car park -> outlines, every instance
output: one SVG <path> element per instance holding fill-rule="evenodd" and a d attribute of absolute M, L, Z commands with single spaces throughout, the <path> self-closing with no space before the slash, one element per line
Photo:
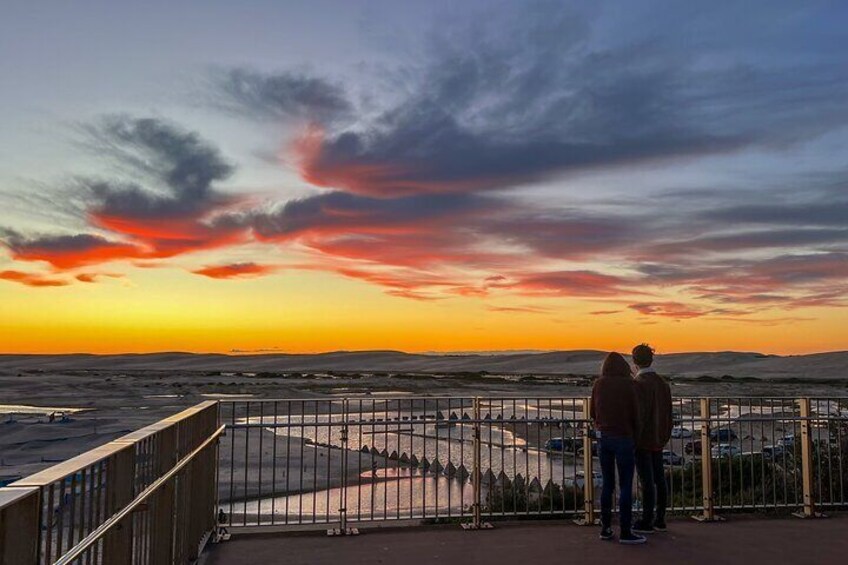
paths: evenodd
<path fill-rule="evenodd" d="M 674 427 L 671 431 L 671 437 L 676 439 L 685 438 L 691 438 L 694 434 L 693 430 L 688 428 L 680 427 Z"/>
<path fill-rule="evenodd" d="M 734 457 L 741 454 L 741 448 L 728 444 L 723 443 L 712 447 L 711 452 L 711 456 L 714 458 Z"/>

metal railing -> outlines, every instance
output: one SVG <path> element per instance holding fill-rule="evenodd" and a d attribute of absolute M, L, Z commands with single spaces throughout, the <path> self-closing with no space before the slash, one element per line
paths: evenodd
<path fill-rule="evenodd" d="M 479 528 L 484 520 L 506 517 L 567 517 L 593 523 L 600 504 L 595 492 L 601 482 L 586 398 L 568 397 L 368 397 L 357 398 L 221 401 L 221 417 L 228 430 L 219 450 L 218 495 L 229 527 L 268 527 L 323 526 L 344 531 L 350 523 L 413 520 L 457 520 Z M 675 431 L 664 452 L 669 511 L 714 520 L 719 512 L 793 512 L 811 517 L 823 509 L 848 509 L 848 398 L 691 398 L 674 398 Z"/>
<path fill-rule="evenodd" d="M 28 563 L 51 564 L 186 563 L 197 556 L 207 537 L 214 531 L 216 519 L 215 474 L 217 439 L 224 429 L 218 426 L 218 404 L 210 400 L 0 489 L 0 563 L 24 564 Z"/>
<path fill-rule="evenodd" d="M 601 484 L 586 397 L 379 397 L 352 398 L 206 402 L 0 489 L 0 565 L 35 563 L 42 564 L 187 563 L 196 558 L 217 524 L 232 529 L 322 527 L 344 534 L 351 524 L 411 520 L 457 521 L 476 529 L 498 518 L 569 518 L 593 524 L 599 507 L 595 491 Z M 669 511 L 711 520 L 729 512 L 793 512 L 809 518 L 825 510 L 848 509 L 848 398 L 691 398 L 674 398 L 675 432 L 665 451 Z"/>

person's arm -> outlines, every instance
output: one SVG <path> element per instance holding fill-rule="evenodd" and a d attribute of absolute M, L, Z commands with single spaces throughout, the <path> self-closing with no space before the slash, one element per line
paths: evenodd
<path fill-rule="evenodd" d="M 670 431 L 673 427 L 673 404 L 670 387 L 667 382 L 663 381 L 663 386 L 665 394 L 665 400 L 667 411 L 667 422 L 668 428 Z"/>
<path fill-rule="evenodd" d="M 596 407 L 595 405 L 596 399 L 597 379 L 593 385 L 590 402 L 590 418 L 594 424 L 596 421 Z"/>
<path fill-rule="evenodd" d="M 640 393 L 639 386 L 634 380 L 631 389 L 631 409 L 633 421 L 634 439 L 638 439 L 641 435 L 642 427 L 642 409 L 640 405 Z"/>

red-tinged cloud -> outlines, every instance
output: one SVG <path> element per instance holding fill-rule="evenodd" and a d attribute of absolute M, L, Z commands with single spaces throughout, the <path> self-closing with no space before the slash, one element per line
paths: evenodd
<path fill-rule="evenodd" d="M 193 273 L 215 279 L 231 279 L 260 277 L 274 272 L 278 267 L 270 265 L 262 265 L 250 262 L 244 263 L 238 263 L 209 266 L 196 270 L 192 271 Z"/>
<path fill-rule="evenodd" d="M 638 294 L 642 294 L 639 290 L 633 287 L 633 282 L 622 277 L 586 270 L 576 270 L 574 271 L 560 271 L 544 272 L 526 275 L 515 280 L 497 283 L 496 287 L 507 288 L 523 294 L 546 296 L 586 297 L 607 297 Z"/>
<path fill-rule="evenodd" d="M 650 316 L 657 316 L 678 319 L 686 319 L 702 317 L 710 313 L 698 307 L 676 302 L 670 301 L 668 302 L 645 302 L 632 304 L 628 307 L 643 315 Z"/>
<path fill-rule="evenodd" d="M 336 139 L 328 139 L 325 131 L 319 124 L 311 124 L 291 145 L 299 166 L 301 177 L 312 185 L 343 190 L 356 194 L 376 196 L 405 196 L 423 194 L 474 192 L 487 187 L 502 186 L 507 179 L 494 177 L 488 178 L 439 178 L 439 174 L 427 175 L 427 163 L 409 160 L 394 163 L 391 155 L 347 155 L 338 150 L 340 146 Z M 351 139 L 357 135 L 350 133 Z"/>
<path fill-rule="evenodd" d="M 25 237 L 13 232 L 3 241 L 13 259 L 21 261 L 42 261 L 48 263 L 58 270 L 66 270 L 118 260 L 144 258 L 148 252 L 138 245 L 110 240 L 97 235 L 84 234 L 31 237 Z"/>
<path fill-rule="evenodd" d="M 32 287 L 55 287 L 66 286 L 70 284 L 67 280 L 32 273 L 28 273 L 14 270 L 5 270 L 0 273 L 0 280 L 4 280 Z"/>
<path fill-rule="evenodd" d="M 86 233 L 74 235 L 52 235 L 33 237 L 7 232 L 3 239 L 13 258 L 22 261 L 45 261 L 58 270 L 66 270 L 120 260 L 146 260 L 165 259 L 188 253 L 237 245 L 248 240 L 249 232 L 245 227 L 233 222 L 231 216 L 243 203 L 243 199 L 223 194 L 213 184 L 229 177 L 233 170 L 216 149 L 193 133 L 158 119 L 136 119 L 125 116 L 110 116 L 88 128 L 92 144 L 99 154 L 112 160 L 131 173 L 131 181 L 120 179 L 84 179 L 80 181 L 87 222 L 108 236 Z"/>
<path fill-rule="evenodd" d="M 386 294 L 397 297 L 421 301 L 431 301 L 444 299 L 446 297 L 417 291 L 396 289 L 391 289 L 386 291 Z"/>
<path fill-rule="evenodd" d="M 105 278 L 110 278 L 115 279 L 124 278 L 124 275 L 120 274 L 112 273 L 102 273 L 97 272 L 93 273 L 80 273 L 74 276 L 77 281 L 85 283 L 94 283 L 99 282 L 100 279 Z"/>

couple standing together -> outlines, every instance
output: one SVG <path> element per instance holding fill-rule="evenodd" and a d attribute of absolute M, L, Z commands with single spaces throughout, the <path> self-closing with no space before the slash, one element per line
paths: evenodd
<path fill-rule="evenodd" d="M 629 364 L 621 354 L 613 352 L 607 356 L 602 366 L 601 375 L 594 383 L 591 400 L 591 417 L 594 422 L 603 481 L 601 500 L 601 540 L 613 539 L 612 522 L 612 504 L 616 472 L 618 471 L 619 498 L 620 544 L 642 544 L 647 540 L 644 535 L 665 530 L 666 484 L 663 466 L 663 448 L 670 438 L 672 426 L 672 405 L 670 387 L 652 368 L 654 350 L 649 345 L 643 344 L 633 348 L 632 357 L 636 370 L 634 375 Z M 642 515 L 638 521 L 632 522 L 632 489 L 634 469 L 638 470 L 642 493 Z"/>

